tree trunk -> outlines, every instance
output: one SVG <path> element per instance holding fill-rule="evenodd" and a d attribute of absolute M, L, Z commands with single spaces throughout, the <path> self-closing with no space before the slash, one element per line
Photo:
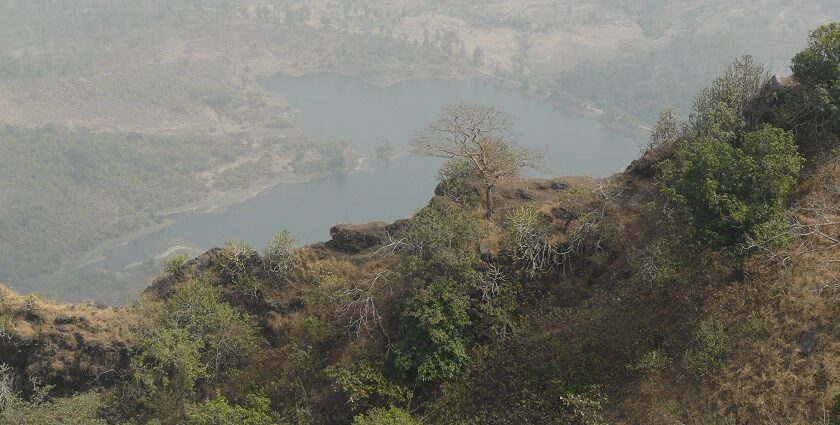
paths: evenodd
<path fill-rule="evenodd" d="M 492 196 L 492 192 L 493 186 L 487 185 L 485 188 L 485 197 L 486 217 L 491 218 L 493 214 Z"/>

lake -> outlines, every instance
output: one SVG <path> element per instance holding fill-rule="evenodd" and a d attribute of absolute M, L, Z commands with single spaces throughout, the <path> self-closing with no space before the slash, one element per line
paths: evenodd
<path fill-rule="evenodd" d="M 433 80 L 405 82 L 386 88 L 373 87 L 356 78 L 324 74 L 302 77 L 279 77 L 264 81 L 265 87 L 283 96 L 295 111 L 291 119 L 309 136 L 342 141 L 369 158 L 364 171 L 305 183 L 277 186 L 263 195 L 232 206 L 219 213 L 189 214 L 176 217 L 173 225 L 161 231 L 144 236 L 134 243 L 110 250 L 107 259 L 93 266 L 117 270 L 160 254 L 173 245 L 185 245 L 205 249 L 223 244 L 226 239 L 240 239 L 259 249 L 278 231 L 287 229 L 303 244 L 329 239 L 329 227 L 339 223 L 360 223 L 378 220 L 390 221 L 407 217 L 429 201 L 436 183 L 434 176 L 440 160 L 406 156 L 386 162 L 374 159 L 373 148 L 387 141 L 398 150 L 406 150 L 415 135 L 432 120 L 444 105 L 461 102 L 473 102 L 496 106 L 512 116 L 515 134 L 519 143 L 545 152 L 545 173 L 551 175 L 584 175 L 605 176 L 621 170 L 637 155 L 641 137 L 610 129 L 593 118 L 582 116 L 512 89 L 482 81 L 453 81 Z"/>

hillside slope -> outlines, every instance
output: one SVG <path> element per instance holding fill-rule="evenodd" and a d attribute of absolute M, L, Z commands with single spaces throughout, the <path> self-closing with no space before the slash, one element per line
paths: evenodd
<path fill-rule="evenodd" d="M 840 344 L 836 343 L 838 271 L 838 158 L 834 153 L 812 166 L 797 186 L 793 204 L 802 205 L 799 216 L 803 225 L 823 223 L 819 233 L 808 232 L 792 244 L 798 250 L 781 264 L 759 254 L 739 271 L 718 255 L 710 252 L 682 281 L 662 287 L 639 278 L 640 267 L 634 259 L 664 236 L 657 227 L 658 214 L 652 207 L 654 192 L 644 157 L 625 172 L 605 180 L 573 179 L 508 181 L 496 194 L 501 216 L 520 205 L 533 205 L 551 216 L 551 233 L 558 245 L 573 237 L 577 219 L 567 220 L 568 210 L 581 204 L 557 202 L 565 196 L 583 196 L 598 214 L 598 229 L 583 240 L 574 258 L 526 287 L 507 338 L 479 343 L 466 374 L 443 386 L 427 413 L 428 423 L 451 423 L 456 418 L 477 418 L 478 423 L 509 423 L 513 418 L 540 424 L 539 405 L 560 379 L 585 387 L 597 384 L 605 397 L 605 416 L 615 423 L 707 423 L 712 417 L 751 423 L 813 423 L 828 411 L 840 374 L 833 360 L 840 356 Z M 252 316 L 265 339 L 256 363 L 245 364 L 242 371 L 224 380 L 223 393 L 235 401 L 248 392 L 244 387 L 299 380 L 300 388 L 287 387 L 271 397 L 279 407 L 303 403 L 319 421 L 342 422 L 368 402 L 348 403 L 341 386 L 321 372 L 327 364 L 355 361 L 357 356 L 387 356 L 385 336 L 401 332 L 390 311 L 397 293 L 375 293 L 375 305 L 383 309 L 381 328 L 343 329 L 344 314 L 330 305 L 342 283 L 324 282 L 323 276 L 344 275 L 359 283 L 387 267 L 390 255 L 381 249 L 388 240 L 385 225 L 337 227 L 333 241 L 301 249 L 298 267 L 288 281 L 278 286 L 263 268 L 264 259 L 254 253 L 242 268 L 260 289 L 257 297 L 247 296 L 224 276 L 228 259 L 223 249 L 212 250 L 186 264 L 182 276 L 162 276 L 146 292 L 151 299 L 164 300 L 183 283 L 208 272 L 222 288 L 222 299 Z M 59 306 L 4 292 L 5 361 L 19 371 L 53 385 L 60 394 L 117 384 L 130 373 L 128 329 L 137 318 L 132 310 L 99 309 L 82 305 Z M 693 371 L 692 350 L 697 350 L 698 338 L 719 338 L 719 366 L 698 377 Z M 506 261 L 493 231 L 480 243 L 485 257 Z M 808 354 L 802 353 L 797 342 L 804 331 L 816 332 L 816 347 Z M 831 207 L 814 215 L 813 206 Z M 485 226 L 498 229 L 499 223 L 487 222 Z M 315 364 L 299 364 L 302 356 Z M 431 203 L 449 202 L 438 196 Z"/>
<path fill-rule="evenodd" d="M 331 241 L 297 249 L 288 233 L 278 234 L 261 254 L 235 240 L 191 260 L 176 256 L 134 305 L 116 310 L 87 305 L 60 305 L 3 291 L 0 295 L 0 420 L 6 423 L 275 424 L 566 424 L 640 423 L 667 424 L 839 423 L 840 419 L 840 344 L 836 342 L 840 294 L 840 62 L 840 24 L 815 30 L 805 51 L 793 60 L 794 79 L 766 78 L 762 67 L 745 56 L 698 96 L 693 114 L 684 123 L 664 112 L 643 155 L 623 172 L 607 178 L 503 179 L 492 190 L 467 162 L 449 162 L 441 172 L 442 180 L 428 206 L 404 221 L 334 226 Z M 496 152 L 511 153 L 512 147 L 488 138 Z"/>

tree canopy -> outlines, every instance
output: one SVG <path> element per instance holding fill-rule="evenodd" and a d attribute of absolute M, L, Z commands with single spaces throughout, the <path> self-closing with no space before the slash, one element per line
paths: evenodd
<path fill-rule="evenodd" d="M 443 158 L 453 161 L 457 161 L 460 166 L 465 167 L 482 182 L 486 212 L 488 216 L 493 214 L 491 193 L 501 178 L 517 175 L 524 168 L 537 166 L 540 155 L 536 151 L 516 145 L 511 134 L 511 120 L 509 116 L 496 108 L 474 104 L 456 104 L 444 108 L 435 120 L 414 140 L 414 151 L 419 154 Z"/>

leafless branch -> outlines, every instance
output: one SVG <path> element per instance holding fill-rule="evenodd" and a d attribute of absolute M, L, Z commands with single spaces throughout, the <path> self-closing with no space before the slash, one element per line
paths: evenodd
<path fill-rule="evenodd" d="M 840 248 L 840 239 L 836 235 L 840 222 L 837 218 L 838 207 L 811 203 L 810 204 L 794 206 L 785 213 L 788 227 L 766 237 L 760 240 L 750 237 L 747 240 L 747 248 L 758 251 L 764 258 L 765 263 L 772 264 L 777 264 L 787 268 L 794 259 L 810 253 L 829 251 L 834 251 Z"/>
<path fill-rule="evenodd" d="M 380 308 L 377 302 L 377 297 L 391 291 L 390 271 L 383 270 L 376 273 L 370 278 L 358 283 L 353 283 L 350 288 L 340 290 L 331 296 L 335 306 L 334 313 L 346 321 L 345 329 L 348 334 L 354 334 L 358 337 L 364 332 L 370 335 L 376 330 L 380 331 L 386 339 L 389 348 L 391 344 L 391 340 L 384 326 Z"/>
<path fill-rule="evenodd" d="M 598 239 L 592 245 L 594 250 L 600 250 L 601 244 L 601 240 L 600 231 L 609 206 L 614 199 L 623 197 L 624 187 L 612 188 L 607 186 L 603 181 L 599 181 L 598 186 L 591 192 L 599 199 L 594 207 L 580 215 L 577 219 L 577 223 L 569 234 L 569 239 L 558 252 L 561 264 L 568 264 L 571 268 L 571 260 L 573 256 L 580 253 L 585 242 L 593 235 L 597 235 Z"/>

